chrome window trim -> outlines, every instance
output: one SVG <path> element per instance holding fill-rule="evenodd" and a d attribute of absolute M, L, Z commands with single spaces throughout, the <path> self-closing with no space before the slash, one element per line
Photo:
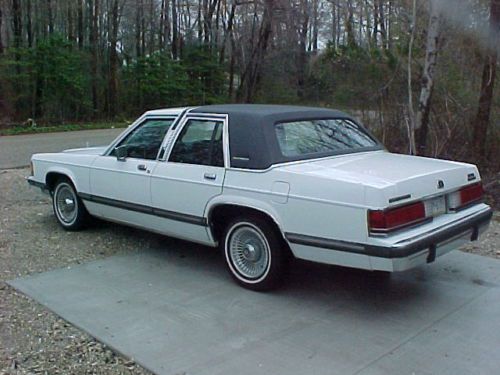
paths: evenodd
<path fill-rule="evenodd" d="M 241 168 L 237 167 L 229 167 L 228 170 L 241 172 L 258 173 L 265 173 L 270 171 L 276 168 L 312 162 L 320 161 L 335 158 L 347 156 L 353 154 L 340 154 L 338 155 L 333 155 L 322 157 L 311 159 L 299 160 L 282 162 L 270 165 L 268 168 L 262 169 Z M 376 152 L 389 152 L 385 150 L 373 150 L 371 151 L 364 151 L 355 154 L 369 153 Z"/>
<path fill-rule="evenodd" d="M 101 156 L 109 156 L 116 146 L 121 142 L 132 132 L 137 128 L 147 121 L 156 119 L 159 120 L 165 120 L 172 119 L 174 122 L 178 117 L 180 115 L 175 115 L 171 114 L 167 115 L 145 115 L 140 116 L 135 122 L 128 126 L 127 130 L 122 133 L 112 142 Z M 166 133 L 164 138 L 161 144 L 163 145 L 163 142 L 170 130 L 170 128 Z M 160 145 L 159 153 L 162 147 Z M 158 159 L 159 152 L 158 154 L 156 160 Z M 143 160 L 149 160 L 147 159 L 140 159 Z"/>
<path fill-rule="evenodd" d="M 174 146 L 178 139 L 180 134 L 188 121 L 191 120 L 205 120 L 222 122 L 223 130 L 223 151 L 224 167 L 218 167 L 227 169 L 229 165 L 229 161 L 228 116 L 227 114 L 198 113 L 193 114 L 188 111 L 181 120 L 175 130 L 172 136 L 172 140 L 169 144 L 165 145 L 167 148 L 164 153 L 163 158 L 160 159 L 160 161 L 170 163 L 175 163 L 170 161 L 169 160 L 170 156 Z M 202 165 L 200 164 L 193 164 L 196 165 Z M 210 167 L 216 167 L 215 165 Z"/>

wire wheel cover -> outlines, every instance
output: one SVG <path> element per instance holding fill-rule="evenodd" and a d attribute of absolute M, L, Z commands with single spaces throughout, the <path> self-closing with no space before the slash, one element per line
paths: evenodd
<path fill-rule="evenodd" d="M 229 252 L 231 260 L 234 266 L 239 273 L 246 278 L 252 279 L 256 279 L 262 276 L 267 270 L 269 266 L 270 254 L 268 243 L 263 234 L 259 231 L 248 225 L 243 225 L 236 228 L 231 235 L 229 241 Z"/>
<path fill-rule="evenodd" d="M 59 218 L 65 223 L 68 224 L 72 223 L 76 219 L 77 213 L 77 206 L 76 197 L 72 189 L 66 184 L 62 184 L 57 190 L 55 199 L 56 201 L 56 207 Z"/>

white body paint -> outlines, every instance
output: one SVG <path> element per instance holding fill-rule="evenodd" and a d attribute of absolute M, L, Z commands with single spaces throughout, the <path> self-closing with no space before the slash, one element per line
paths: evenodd
<path fill-rule="evenodd" d="M 268 215 L 277 225 L 285 238 L 287 233 L 292 233 L 350 244 L 355 249 L 360 245 L 396 248 L 449 228 L 490 210 L 486 204 L 478 204 L 456 213 L 446 213 L 425 224 L 384 237 L 370 237 L 367 226 L 367 209 L 381 209 L 452 192 L 469 183 L 468 176 L 474 174 L 477 183 L 481 178 L 475 165 L 426 158 L 394 154 L 384 151 L 371 151 L 274 165 L 265 170 L 251 170 L 230 168 L 227 115 L 213 115 L 224 122 L 224 167 L 184 164 L 167 161 L 171 148 L 186 119 L 175 128 L 169 130 L 163 143 L 165 150 L 164 156 L 156 160 L 148 160 L 129 158 L 119 162 L 116 157 L 107 155 L 128 133 L 148 118 L 178 117 L 185 109 L 148 111 L 107 147 L 68 150 L 62 153 L 33 154 L 34 175 L 28 178 L 39 185 L 46 184 L 49 173 L 56 173 L 69 177 L 79 194 L 126 202 L 139 207 L 151 207 L 165 216 L 141 212 L 88 200 L 84 201 L 89 213 L 97 217 L 212 246 L 218 245 L 210 226 L 210 213 L 215 206 L 228 204 L 256 209 Z M 364 254 L 359 251 L 351 252 L 290 242 L 289 246 L 295 257 L 318 262 L 373 270 L 400 271 L 425 263 L 429 250 L 425 249 L 410 256 L 393 259 Z M 465 231 L 436 245 L 437 257 L 470 240 L 472 230 Z M 411 194 L 411 199 L 390 204 L 389 199 Z M 445 187 L 438 191 L 437 180 L 445 180 Z M 486 222 L 478 228 L 481 234 L 488 227 Z M 138 165 L 145 165 L 145 170 L 139 170 Z"/>

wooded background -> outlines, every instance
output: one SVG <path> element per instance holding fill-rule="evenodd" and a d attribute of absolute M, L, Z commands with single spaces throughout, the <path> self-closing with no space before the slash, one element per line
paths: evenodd
<path fill-rule="evenodd" d="M 500 0 L 149 0 L 0 0 L 0 123 L 4 126 L 22 122 L 53 123 L 109 119 L 126 121 L 149 109 L 164 107 L 231 102 L 283 103 L 327 106 L 347 110 L 361 118 L 389 148 L 396 151 L 474 161 L 494 171 L 499 171 L 500 128 L 500 101 L 495 82 L 500 42 Z"/>

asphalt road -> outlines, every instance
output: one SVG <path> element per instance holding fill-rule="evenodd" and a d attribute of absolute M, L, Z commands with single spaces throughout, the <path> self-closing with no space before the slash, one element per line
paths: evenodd
<path fill-rule="evenodd" d="M 29 165 L 32 154 L 43 152 L 59 152 L 65 149 L 74 148 L 96 146 L 100 146 L 108 144 L 120 133 L 125 129 L 112 129 L 92 130 L 68 132 L 50 133 L 36 134 L 13 136 L 4 136 L 0 137 L 0 169 L 4 169 L 21 167 Z"/>

